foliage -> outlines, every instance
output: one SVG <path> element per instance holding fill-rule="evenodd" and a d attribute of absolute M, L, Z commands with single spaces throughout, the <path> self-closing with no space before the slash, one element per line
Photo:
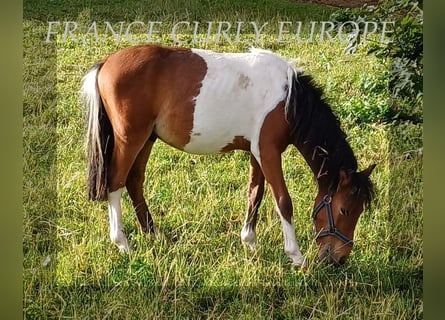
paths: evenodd
<path fill-rule="evenodd" d="M 333 19 L 339 22 L 350 21 L 357 21 L 363 30 L 365 21 L 394 21 L 394 31 L 389 41 L 375 41 L 368 50 L 368 54 L 373 54 L 390 65 L 383 77 L 387 77 L 390 95 L 388 112 L 385 116 L 387 120 L 410 120 L 414 122 L 422 122 L 423 74 L 423 16 L 422 3 L 408 0 L 391 0 L 389 1 L 382 1 L 376 6 L 366 6 L 356 9 L 347 9 L 333 13 Z M 358 36 L 350 46 L 353 50 L 357 50 L 363 39 Z"/>

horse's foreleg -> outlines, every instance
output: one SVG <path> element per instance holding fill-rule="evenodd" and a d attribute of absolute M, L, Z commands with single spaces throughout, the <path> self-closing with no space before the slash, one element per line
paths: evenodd
<path fill-rule="evenodd" d="M 143 148 L 139 153 L 129 173 L 126 183 L 127 190 L 129 194 L 139 222 L 143 232 L 154 232 L 153 220 L 146 203 L 143 193 L 143 186 L 145 178 L 145 168 L 153 146 L 155 139 L 148 139 Z"/>
<path fill-rule="evenodd" d="M 296 241 L 294 225 L 292 220 L 293 214 L 293 209 L 292 202 L 287 189 L 282 171 L 281 160 L 281 154 L 278 152 L 271 151 L 261 157 L 263 172 L 270 187 L 274 197 L 276 209 L 279 215 L 281 221 L 284 239 L 284 248 L 285 252 L 292 260 L 294 265 L 305 267 L 306 263 L 304 258 Z"/>
<path fill-rule="evenodd" d="M 241 239 L 244 244 L 252 250 L 256 248 L 256 229 L 258 210 L 262 201 L 264 192 L 264 183 L 265 179 L 262 171 L 260 166 L 257 161 L 253 155 L 251 155 L 250 160 L 249 184 L 248 195 L 247 194 L 248 206 L 245 221 L 241 233 Z"/>

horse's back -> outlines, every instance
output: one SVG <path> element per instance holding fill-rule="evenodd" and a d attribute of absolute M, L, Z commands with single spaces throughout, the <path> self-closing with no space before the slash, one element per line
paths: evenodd
<path fill-rule="evenodd" d="M 106 96 L 104 100 L 107 111 L 116 124 L 117 130 L 143 131 L 145 135 L 153 131 L 160 139 L 177 148 L 188 152 L 204 154 L 220 152 L 230 145 L 237 147 L 233 142 L 242 141 L 240 145 L 243 149 L 250 143 L 257 144 L 262 123 L 267 114 L 285 99 L 286 92 L 288 65 L 286 61 L 268 51 L 258 50 L 243 54 L 221 53 L 196 49 L 186 49 L 147 45 L 127 48 L 117 52 L 106 59 L 99 78 L 100 93 Z"/>
<path fill-rule="evenodd" d="M 262 123 L 266 115 L 277 106 L 279 102 L 285 99 L 287 79 L 287 62 L 269 52 L 257 50 L 247 54 L 225 54 L 193 49 L 192 51 L 204 59 L 207 66 L 207 71 L 199 93 L 195 100 L 193 127 L 189 143 L 185 146 L 184 150 L 194 153 L 214 153 L 223 150 L 230 145 L 236 145 L 236 141 L 246 141 L 257 143 L 258 138 Z"/>

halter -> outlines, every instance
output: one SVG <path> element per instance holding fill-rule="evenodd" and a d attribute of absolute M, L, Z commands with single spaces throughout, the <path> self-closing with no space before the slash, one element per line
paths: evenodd
<path fill-rule="evenodd" d="M 353 240 L 351 240 L 335 228 L 332 212 L 331 204 L 332 200 L 332 196 L 328 195 L 325 195 L 319 204 L 315 207 L 313 211 L 312 218 L 315 222 L 315 219 L 323 207 L 326 207 L 326 212 L 328 219 L 329 230 L 322 230 L 317 234 L 316 239 L 327 236 L 332 235 L 336 237 L 346 244 L 352 247 L 353 245 Z"/>

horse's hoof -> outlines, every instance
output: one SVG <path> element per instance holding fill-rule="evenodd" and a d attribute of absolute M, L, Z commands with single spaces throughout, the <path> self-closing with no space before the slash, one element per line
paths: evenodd
<path fill-rule="evenodd" d="M 130 252 L 130 249 L 128 245 L 125 246 L 121 245 L 120 244 L 119 249 L 120 253 L 127 254 L 131 253 Z"/>

